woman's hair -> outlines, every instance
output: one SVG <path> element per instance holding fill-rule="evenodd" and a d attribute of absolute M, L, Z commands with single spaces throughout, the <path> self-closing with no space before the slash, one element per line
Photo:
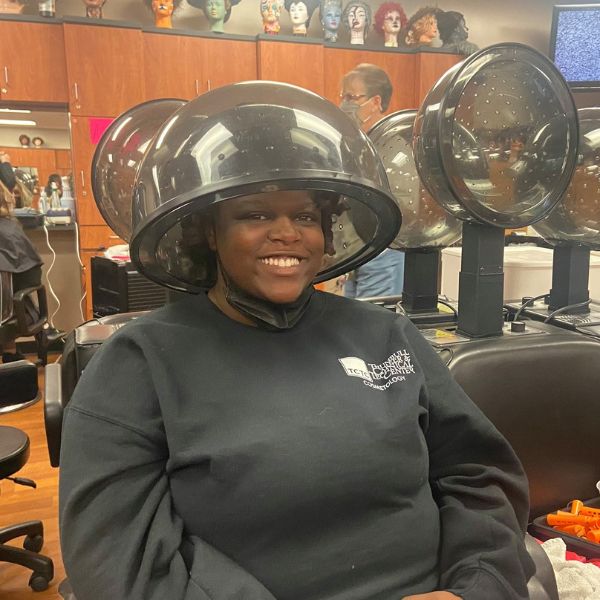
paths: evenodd
<path fill-rule="evenodd" d="M 402 28 L 406 26 L 408 19 L 402 6 L 402 5 L 396 2 L 384 2 L 380 6 L 375 14 L 374 19 L 375 23 L 374 27 L 377 32 L 383 33 L 383 27 L 385 18 L 388 13 L 396 10 L 400 16 L 400 27 Z"/>
<path fill-rule="evenodd" d="M 11 218 L 11 209 L 14 204 L 14 198 L 12 194 L 4 184 L 0 180 L 0 218 Z"/>
<path fill-rule="evenodd" d="M 402 30 L 400 34 L 400 39 L 404 45 L 411 47 L 422 45 L 419 39 L 423 32 L 425 32 L 432 21 L 435 21 L 437 27 L 437 16 L 442 10 L 434 7 L 423 7 L 410 17 L 406 25 Z"/>
<path fill-rule="evenodd" d="M 362 0 L 351 0 L 346 6 L 343 12 L 342 17 L 342 21 L 347 28 L 349 23 L 347 23 L 350 10 L 355 7 L 360 7 L 364 9 L 366 17 L 365 30 L 364 37 L 366 38 L 372 22 L 372 12 L 371 8 L 367 3 Z"/>
<path fill-rule="evenodd" d="M 241 0 L 223 0 L 225 7 L 225 11 L 224 22 L 227 22 L 230 18 L 232 7 L 238 4 Z M 200 8 L 205 14 L 207 16 L 206 4 L 208 0 L 188 0 L 188 4 L 196 8 Z"/>
<path fill-rule="evenodd" d="M 381 106 L 383 113 L 387 110 L 392 96 L 393 88 L 389 77 L 385 71 L 379 67 L 375 65 L 367 63 L 361 63 L 351 71 L 344 76 L 343 83 L 354 78 L 360 78 L 364 84 L 366 89 L 367 95 L 370 98 L 377 95 L 381 96 Z"/>
<path fill-rule="evenodd" d="M 460 23 L 460 22 L 464 20 L 464 16 L 462 13 L 455 11 L 440 11 L 436 16 L 440 38 L 444 44 L 450 43 L 452 35 Z"/>
<path fill-rule="evenodd" d="M 29 207 L 32 205 L 33 197 L 33 193 L 18 177 L 13 192 L 15 199 L 17 208 Z"/>
<path fill-rule="evenodd" d="M 47 197 L 50 197 L 52 193 L 52 189 L 51 184 L 56 183 L 61 191 L 62 189 L 62 180 L 61 176 L 57 173 L 52 173 L 49 177 L 46 185 L 44 189 Z"/>

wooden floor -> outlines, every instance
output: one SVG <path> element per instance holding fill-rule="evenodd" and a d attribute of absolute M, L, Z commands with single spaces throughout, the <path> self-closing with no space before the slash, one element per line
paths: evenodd
<path fill-rule="evenodd" d="M 37 489 L 16 485 L 10 481 L 4 480 L 0 482 L 0 527 L 25 521 L 39 519 L 43 521 L 45 542 L 41 553 L 51 557 L 54 562 L 55 577 L 47 591 L 34 593 L 28 585 L 30 571 L 23 567 L 0 562 L 0 599 L 5 600 L 61 600 L 57 589 L 59 584 L 65 577 L 60 551 L 58 529 L 58 470 L 51 467 L 49 461 L 44 427 L 43 398 L 33 406 L 22 410 L 6 414 L 0 414 L 0 425 L 15 426 L 25 431 L 30 438 L 31 448 L 29 461 L 17 475 L 35 480 Z M 43 369 L 40 367 L 40 389 L 43 394 Z"/>

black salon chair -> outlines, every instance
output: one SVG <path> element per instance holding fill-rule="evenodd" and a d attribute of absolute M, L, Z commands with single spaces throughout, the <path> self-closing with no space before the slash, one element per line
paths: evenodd
<path fill-rule="evenodd" d="M 47 588 L 54 575 L 53 563 L 50 558 L 39 554 L 43 544 L 43 525 L 41 521 L 36 520 L 0 528 L 0 561 L 21 565 L 33 571 L 28 583 L 34 591 L 43 591 Z M 16 362 L 0 365 L 0 404 L 8 405 L 11 396 L 15 404 L 29 403 L 36 398 L 38 393 L 36 366 L 27 361 L 16 361 Z M 12 427 L 0 426 L 0 479 L 10 479 L 16 484 L 32 487 L 37 487 L 32 480 L 13 476 L 25 465 L 29 457 L 30 445 L 28 436 L 22 430 Z M 7 544 L 6 542 L 25 536 L 22 548 Z"/>
<path fill-rule="evenodd" d="M 600 478 L 600 437 L 596 428 L 600 418 L 600 342 L 596 340 L 541 324 L 528 322 L 527 327 L 538 332 L 529 336 L 506 336 L 447 346 L 442 353 L 454 377 L 472 399 L 509 441 L 522 462 L 529 480 L 530 496 L 530 520 L 566 506 L 573 498 L 587 500 L 597 495 L 595 484 Z M 529 584 L 531 598 L 558 600 L 555 579 L 546 554 L 529 535 L 526 540 L 528 550 L 536 563 L 537 573 Z"/>
<path fill-rule="evenodd" d="M 5 345 L 14 341 L 20 337 L 34 337 L 36 341 L 38 357 L 41 364 L 46 365 L 49 342 L 46 328 L 48 320 L 48 307 L 45 286 L 40 285 L 19 290 L 13 294 L 12 289 L 12 277 L 10 273 L 0 272 L 0 349 Z"/>

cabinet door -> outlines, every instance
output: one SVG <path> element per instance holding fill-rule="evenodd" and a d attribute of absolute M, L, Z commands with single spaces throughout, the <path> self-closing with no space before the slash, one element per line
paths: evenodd
<path fill-rule="evenodd" d="M 394 112 L 398 110 L 416 108 L 415 87 L 415 55 L 411 54 L 348 49 L 337 49 L 327 47 L 325 51 L 325 97 L 334 103 L 339 104 L 339 94 L 341 90 L 343 76 L 361 63 L 368 63 L 376 65 L 385 70 L 390 78 L 393 88 L 392 98 L 386 113 Z"/>
<path fill-rule="evenodd" d="M 73 160 L 73 177 L 75 192 L 77 220 L 80 225 L 107 225 L 96 207 L 91 186 L 91 167 L 95 146 L 90 136 L 89 117 L 72 116 L 71 121 L 71 144 Z"/>
<path fill-rule="evenodd" d="M 200 90 L 202 92 L 233 83 L 257 79 L 257 51 L 255 42 L 232 40 L 204 39 L 205 77 Z M 222 67 L 226 62 L 226 68 Z"/>
<path fill-rule="evenodd" d="M 204 78 L 203 71 L 203 55 L 204 49 L 203 40 L 187 36 L 143 32 L 145 95 L 147 100 L 162 98 L 178 98 L 189 100 L 199 94 L 201 83 Z"/>
<path fill-rule="evenodd" d="M 71 113 L 77 115 L 92 115 L 117 116 L 133 106 L 141 103 L 144 99 L 143 47 L 141 30 L 97 25 L 85 25 L 64 23 L 64 31 L 69 87 L 69 101 Z"/>
<path fill-rule="evenodd" d="M 68 90 L 63 32 L 61 25 L 19 22 L 6 20 L 0 22 L 0 72 L 1 90 L 0 99 L 8 101 L 35 101 L 53 103 L 66 103 L 68 99 Z"/>
<path fill-rule="evenodd" d="M 324 92 L 324 47 L 319 44 L 286 42 L 258 40 L 258 79 L 289 83 L 306 88 L 322 96 Z"/>
<path fill-rule="evenodd" d="M 459 62 L 464 60 L 464 56 L 454 54 L 432 53 L 422 52 L 415 55 L 417 59 L 416 66 L 416 96 L 417 104 L 419 107 L 430 89 L 441 77 L 446 71 Z"/>

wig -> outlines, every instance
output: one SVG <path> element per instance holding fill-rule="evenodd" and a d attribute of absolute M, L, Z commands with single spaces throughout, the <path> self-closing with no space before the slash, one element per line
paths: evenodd
<path fill-rule="evenodd" d="M 415 14 L 411 16 L 406 25 L 400 32 L 400 40 L 403 45 L 410 47 L 415 47 L 429 44 L 419 41 L 422 35 L 433 28 L 437 31 L 437 16 L 441 9 L 430 7 L 425 7 L 418 10 Z"/>
<path fill-rule="evenodd" d="M 371 7 L 367 3 L 362 0 L 351 0 L 346 6 L 342 14 L 342 21 L 345 26 L 349 29 L 348 22 L 348 17 L 351 9 L 355 7 L 360 7 L 364 9 L 365 13 L 365 30 L 364 37 L 366 38 L 372 22 L 372 14 Z"/>
<path fill-rule="evenodd" d="M 238 4 L 241 0 L 224 0 L 226 12 L 224 18 L 224 22 L 227 22 L 230 18 L 232 7 Z M 207 0 L 188 0 L 188 4 L 193 7 L 201 9 L 207 15 L 206 4 Z"/>
<path fill-rule="evenodd" d="M 319 5 L 319 0 L 284 0 L 284 5 L 285 9 L 289 12 L 292 4 L 302 3 L 306 5 L 308 17 L 305 25 L 307 29 L 308 29 L 314 12 Z"/>
<path fill-rule="evenodd" d="M 396 2 L 383 2 L 378 9 L 374 16 L 374 20 L 375 24 L 374 27 L 377 32 L 382 34 L 384 33 L 383 28 L 385 18 L 388 13 L 394 11 L 398 12 L 400 16 L 400 24 L 401 28 L 405 27 L 408 21 L 408 19 L 402 6 L 402 5 Z"/>

